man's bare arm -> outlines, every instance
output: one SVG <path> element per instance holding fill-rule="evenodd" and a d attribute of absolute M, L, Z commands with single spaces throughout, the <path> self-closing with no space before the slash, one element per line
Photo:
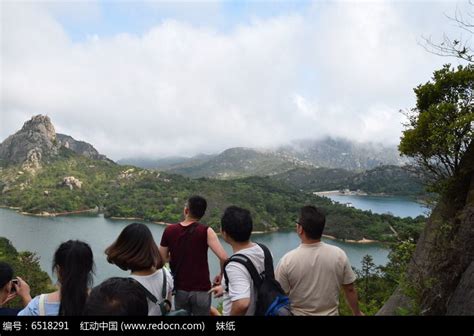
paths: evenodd
<path fill-rule="evenodd" d="M 160 245 L 159 247 L 159 251 L 163 264 L 163 265 L 169 262 L 169 248 Z"/>
<path fill-rule="evenodd" d="M 240 299 L 232 302 L 231 310 L 230 315 L 233 316 L 242 316 L 246 314 L 248 309 L 250 305 L 250 298 L 246 298 L 244 299 Z"/>
<path fill-rule="evenodd" d="M 365 315 L 360 311 L 359 307 L 358 302 L 358 297 L 357 292 L 353 283 L 345 285 L 342 285 L 347 303 L 348 303 L 352 311 L 354 316 L 360 316 Z"/>
<path fill-rule="evenodd" d="M 216 233 L 215 232 L 212 228 L 208 228 L 207 235 L 207 241 L 208 245 L 216 256 L 219 258 L 221 269 L 221 274 L 223 273 L 224 265 L 225 262 L 228 258 L 227 252 L 224 249 L 218 238 Z"/>

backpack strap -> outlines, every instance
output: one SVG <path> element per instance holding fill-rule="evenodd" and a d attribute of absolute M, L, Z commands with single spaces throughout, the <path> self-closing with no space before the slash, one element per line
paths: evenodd
<path fill-rule="evenodd" d="M 264 244 L 258 243 L 256 244 L 261 247 L 264 252 L 264 257 L 265 273 L 265 277 L 267 277 L 271 279 L 275 278 L 274 274 L 273 259 L 271 254 L 269 250 Z"/>
<path fill-rule="evenodd" d="M 246 255 L 240 254 L 233 254 L 224 264 L 224 276 L 226 284 L 226 290 L 228 293 L 229 281 L 228 276 L 226 270 L 226 266 L 231 262 L 236 262 L 241 264 L 245 266 L 251 277 L 255 286 L 258 288 L 261 284 L 262 283 L 262 279 L 261 275 L 260 275 L 252 262 Z"/>
<path fill-rule="evenodd" d="M 147 298 L 148 299 L 155 304 L 158 304 L 158 299 L 144 286 L 138 281 L 137 280 L 133 278 L 128 278 L 130 279 L 139 287 L 140 287 L 143 292 L 144 292 Z"/>
<path fill-rule="evenodd" d="M 163 280 L 162 279 L 163 284 L 162 289 L 162 297 L 163 299 L 161 303 L 159 303 L 160 308 L 162 315 L 163 316 L 168 314 L 171 310 L 171 303 L 167 298 L 167 273 L 165 268 L 163 266 L 162 270 L 162 274 Z"/>
<path fill-rule="evenodd" d="M 163 284 L 162 289 L 162 298 L 165 299 L 167 298 L 167 276 L 165 268 L 163 266 L 162 270 L 162 274 L 163 280 L 162 279 Z"/>
<path fill-rule="evenodd" d="M 46 315 L 45 310 L 45 300 L 46 294 L 41 294 L 39 298 L 39 316 L 44 316 Z"/>

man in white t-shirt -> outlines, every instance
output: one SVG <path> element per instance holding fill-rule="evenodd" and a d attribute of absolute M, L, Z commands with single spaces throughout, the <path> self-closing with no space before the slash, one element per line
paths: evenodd
<path fill-rule="evenodd" d="M 291 310 L 294 315 L 338 315 L 339 295 L 342 286 L 346 299 L 354 315 L 363 315 L 358 306 L 357 294 L 354 284 L 356 277 L 352 269 L 346 254 L 343 250 L 335 246 L 321 242 L 321 238 L 325 224 L 325 215 L 313 206 L 306 206 L 301 209 L 296 229 L 302 245 L 283 256 L 276 269 L 275 277 L 289 297 L 291 302 Z"/>
<path fill-rule="evenodd" d="M 223 315 L 229 316 L 244 315 L 254 315 L 256 307 L 256 295 L 254 285 L 251 276 L 245 266 L 235 261 L 231 261 L 226 265 L 225 270 L 227 274 L 228 282 L 223 281 L 223 285 L 217 286 L 212 289 L 216 297 L 220 296 L 224 293 L 223 311 Z M 231 245 L 234 254 L 242 254 L 248 257 L 252 262 L 259 274 L 264 271 L 264 251 L 259 245 L 249 241 L 253 227 L 252 219 L 249 211 L 235 206 L 230 206 L 225 211 L 221 221 L 221 230 L 224 240 Z"/>

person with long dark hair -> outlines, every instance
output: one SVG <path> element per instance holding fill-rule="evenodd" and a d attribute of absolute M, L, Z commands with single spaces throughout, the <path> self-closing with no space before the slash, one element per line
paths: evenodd
<path fill-rule="evenodd" d="M 123 270 L 131 272 L 130 277 L 134 279 L 145 288 L 147 292 L 148 308 L 148 315 L 162 315 L 160 304 L 166 300 L 171 301 L 172 297 L 171 295 L 173 288 L 173 279 L 170 272 L 165 269 L 156 243 L 149 228 L 145 225 L 140 223 L 132 223 L 125 227 L 120 234 L 115 242 L 105 250 L 108 262 L 116 265 Z"/>
<path fill-rule="evenodd" d="M 92 277 L 94 265 L 92 251 L 90 247 L 87 243 L 76 240 L 70 240 L 61 244 L 55 252 L 52 269 L 57 275 L 59 289 L 53 293 L 37 295 L 23 310 L 19 312 L 18 316 L 26 316 L 30 315 L 37 316 L 45 315 L 76 316 L 82 315 L 85 304 L 92 282 Z"/>

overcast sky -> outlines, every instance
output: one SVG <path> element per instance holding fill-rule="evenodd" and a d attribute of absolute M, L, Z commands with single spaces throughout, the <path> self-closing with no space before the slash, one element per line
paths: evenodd
<path fill-rule="evenodd" d="M 266 147 L 285 143 L 294 139 L 338 136 L 357 141 L 373 141 L 398 145 L 403 118 L 399 110 L 415 106 L 414 87 L 429 80 L 433 71 L 445 63 L 459 64 L 456 59 L 443 58 L 427 53 L 420 45 L 423 36 L 441 39 L 444 32 L 456 37 L 461 34 L 445 16 L 454 14 L 456 7 L 465 8 L 467 1 L 352 1 L 250 2 L 242 1 L 169 3 L 165 2 L 16 2 L 2 0 L 1 7 L 0 142 L 19 129 L 25 121 L 35 114 L 46 114 L 51 117 L 57 131 L 91 143 L 101 152 L 113 159 L 143 156 L 156 157 L 216 152 L 234 146 Z"/>

